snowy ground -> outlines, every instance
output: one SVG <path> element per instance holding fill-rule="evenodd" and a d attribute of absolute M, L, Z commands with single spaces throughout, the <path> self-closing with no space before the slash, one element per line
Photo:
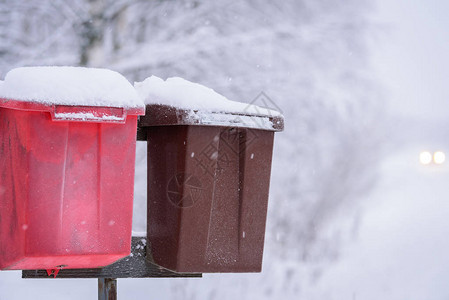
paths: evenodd
<path fill-rule="evenodd" d="M 331 265 L 316 286 L 311 288 L 304 299 L 417 299 L 447 299 L 449 295 L 449 287 L 446 282 L 449 277 L 449 245 L 447 238 L 449 231 L 449 205 L 447 189 L 447 182 L 449 178 L 449 165 L 441 166 L 423 166 L 418 163 L 418 153 L 424 149 L 419 145 L 413 145 L 392 154 L 383 161 L 381 180 L 376 190 L 371 196 L 372 200 L 366 208 L 356 241 L 344 247 L 341 260 Z"/>
<path fill-rule="evenodd" d="M 203 279 L 135 279 L 119 280 L 119 298 L 124 299 L 148 298 L 156 299 L 227 299 L 236 297 L 240 299 L 254 299 L 252 298 L 275 299 L 281 297 L 289 299 L 331 299 L 383 299 L 394 300 L 398 299 L 418 300 L 447 299 L 449 295 L 449 287 L 446 283 L 449 276 L 449 245 L 447 238 L 449 234 L 449 203 L 446 189 L 449 178 L 449 164 L 424 166 L 418 163 L 419 152 L 429 146 L 419 141 L 414 141 L 403 146 L 394 144 L 382 161 L 379 183 L 364 206 L 359 228 L 354 240 L 345 243 L 342 247 L 340 257 L 334 262 L 329 262 L 317 280 L 309 280 L 310 268 L 305 264 L 303 274 L 289 279 L 282 276 L 289 267 L 300 267 L 300 264 L 273 261 L 269 249 L 265 256 L 263 274 L 225 274 L 205 275 Z M 20 280 L 20 272 L 0 272 L 0 299 L 21 299 L 30 297 L 76 299 L 82 298 L 96 299 L 96 280 Z M 445 146 L 435 145 L 444 150 Z"/>

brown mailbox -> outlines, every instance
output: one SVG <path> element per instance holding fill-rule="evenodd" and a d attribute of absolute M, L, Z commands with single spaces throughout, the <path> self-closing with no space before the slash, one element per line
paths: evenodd
<path fill-rule="evenodd" d="M 179 272 L 261 272 L 271 167 L 274 132 L 283 130 L 284 122 L 282 115 L 266 115 L 219 113 L 185 110 L 163 105 L 147 105 L 146 114 L 139 121 L 140 138 L 148 141 L 148 225 L 147 232 L 150 250 L 154 262 L 166 268 Z"/>

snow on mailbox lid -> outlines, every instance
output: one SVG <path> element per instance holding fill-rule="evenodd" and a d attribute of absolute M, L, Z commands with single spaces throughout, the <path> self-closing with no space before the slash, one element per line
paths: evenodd
<path fill-rule="evenodd" d="M 111 122 L 124 123 L 127 115 L 143 115 L 145 111 L 145 106 L 133 87 L 122 75 L 114 71 L 105 69 L 61 66 L 53 67 L 25 67 L 13 69 L 7 73 L 4 81 L 0 83 L 0 107 L 34 111 L 50 111 L 53 120 L 72 121 Z"/>
<path fill-rule="evenodd" d="M 145 117 L 141 117 L 141 124 L 154 125 L 167 125 L 171 116 L 158 117 L 163 110 L 166 115 L 175 114 L 176 124 L 181 125 L 199 125 L 222 126 L 243 127 L 254 128 L 273 131 L 282 131 L 284 124 L 283 116 L 280 112 L 264 107 L 230 100 L 211 89 L 205 86 L 191 82 L 179 77 L 174 77 L 164 80 L 156 76 L 152 76 L 141 82 L 136 82 L 134 85 L 137 91 L 147 106 L 147 113 Z"/>

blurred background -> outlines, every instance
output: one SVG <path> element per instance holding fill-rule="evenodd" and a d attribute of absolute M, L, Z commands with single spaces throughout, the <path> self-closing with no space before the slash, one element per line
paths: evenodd
<path fill-rule="evenodd" d="M 164 78 L 178 76 L 210 87 L 230 99 L 250 103 L 263 91 L 285 115 L 285 132 L 276 134 L 269 204 L 263 271 L 259 274 L 205 274 L 202 279 L 122 279 L 118 281 L 119 299 L 337 299 L 447 299 L 449 295 L 447 280 L 449 276 L 449 201 L 445 183 L 449 177 L 449 167 L 444 158 L 448 148 L 449 84 L 449 20 L 446 15 L 449 3 L 442 0 L 415 1 L 361 0 L 208 1 L 204 0 L 0 0 L 0 80 L 11 68 L 38 65 L 70 65 L 108 68 L 120 72 L 132 83 L 153 75 Z M 51 299 L 97 299 L 97 280 L 22 280 L 20 271 L 0 272 L 0 299 L 46 298 Z M 134 231 L 145 231 L 146 181 L 146 145 L 139 142 L 137 146 Z"/>

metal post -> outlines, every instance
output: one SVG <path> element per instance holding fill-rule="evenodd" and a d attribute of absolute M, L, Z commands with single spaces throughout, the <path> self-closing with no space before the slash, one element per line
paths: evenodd
<path fill-rule="evenodd" d="M 115 278 L 98 278 L 98 300 L 116 300 L 117 298 L 117 279 Z"/>

